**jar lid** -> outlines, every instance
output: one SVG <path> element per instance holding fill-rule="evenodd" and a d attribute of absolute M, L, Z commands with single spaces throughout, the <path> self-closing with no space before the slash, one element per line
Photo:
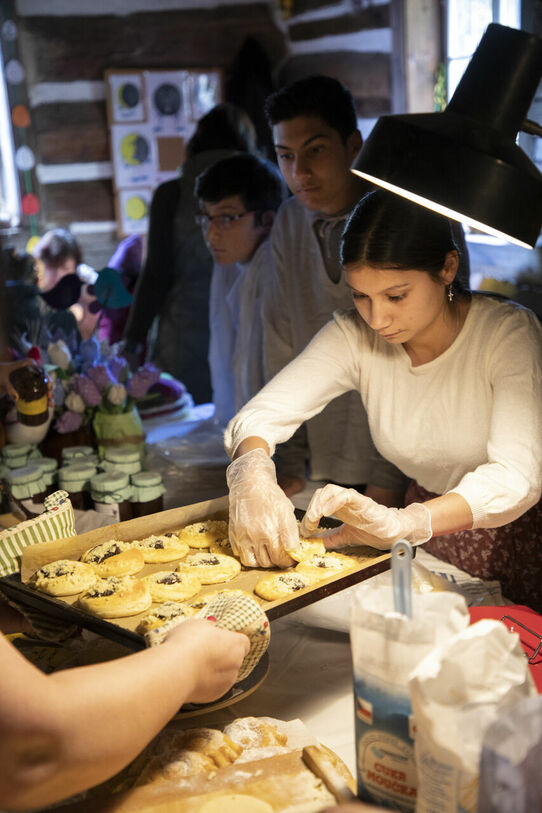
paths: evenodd
<path fill-rule="evenodd" d="M 58 464 L 56 458 L 44 457 L 34 459 L 32 465 L 38 465 L 44 473 L 49 473 L 54 472 L 58 468 Z"/>
<path fill-rule="evenodd" d="M 91 480 L 91 490 L 101 493 L 111 491 L 117 491 L 124 488 L 129 485 L 129 476 L 125 473 L 118 470 L 108 471 L 93 476 Z"/>
<path fill-rule="evenodd" d="M 152 472 L 147 471 L 136 473 L 131 475 L 131 483 L 139 488 L 155 487 L 162 484 L 162 476 L 157 472 Z"/>
<path fill-rule="evenodd" d="M 77 446 L 72 446 L 66 447 L 62 449 L 62 460 L 70 460 L 76 458 L 80 458 L 94 455 L 94 450 L 91 446 L 85 445 L 81 445 Z"/>
<path fill-rule="evenodd" d="M 30 465 L 13 469 L 9 473 L 9 479 L 12 485 L 26 485 L 42 479 L 42 470 L 39 465 L 35 464 Z"/>
<path fill-rule="evenodd" d="M 61 468 L 58 473 L 60 479 L 65 480 L 73 480 L 90 479 L 96 474 L 97 470 L 96 466 L 91 462 L 80 460 L 71 463 Z"/>
<path fill-rule="evenodd" d="M 107 448 L 105 451 L 105 460 L 115 463 L 132 462 L 140 461 L 139 460 L 141 456 L 139 448 L 137 446 L 130 445 L 122 446 Z"/>
<path fill-rule="evenodd" d="M 8 443 L 3 447 L 2 451 L 2 455 L 5 460 L 29 455 L 33 448 L 32 444 L 22 444 Z"/>

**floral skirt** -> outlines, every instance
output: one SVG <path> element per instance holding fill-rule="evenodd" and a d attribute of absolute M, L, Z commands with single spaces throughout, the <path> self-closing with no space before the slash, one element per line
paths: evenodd
<path fill-rule="evenodd" d="M 514 521 L 499 528 L 466 530 L 433 538 L 422 547 L 431 554 L 454 565 L 472 575 L 487 580 L 500 580 L 503 597 L 515 603 L 525 605 L 542 614 L 542 500 Z M 424 502 L 438 496 L 429 492 L 412 480 L 406 492 L 405 505 L 415 502 Z"/>

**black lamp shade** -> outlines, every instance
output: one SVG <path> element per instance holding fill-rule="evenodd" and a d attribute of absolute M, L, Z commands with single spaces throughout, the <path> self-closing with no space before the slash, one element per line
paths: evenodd
<path fill-rule="evenodd" d="M 366 141 L 352 170 L 373 182 L 455 219 L 528 248 L 535 246 L 542 223 L 542 174 L 515 142 L 542 75 L 542 40 L 528 33 L 492 23 L 487 29 L 446 110 L 440 113 L 396 115 L 381 117 Z"/>

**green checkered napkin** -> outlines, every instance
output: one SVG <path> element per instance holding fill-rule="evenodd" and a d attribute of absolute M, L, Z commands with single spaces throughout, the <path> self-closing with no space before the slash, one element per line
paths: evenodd
<path fill-rule="evenodd" d="M 217 623 L 221 627 L 246 634 L 250 641 L 250 649 L 242 664 L 235 682 L 237 683 L 245 679 L 253 670 L 269 646 L 270 636 L 270 624 L 264 611 L 255 599 L 248 595 L 237 595 L 226 592 L 215 597 L 193 617 L 207 619 Z M 178 624 L 190 619 L 190 617 L 182 617 L 169 620 L 161 626 L 144 634 L 147 646 L 154 646 L 162 643 L 167 633 Z"/>

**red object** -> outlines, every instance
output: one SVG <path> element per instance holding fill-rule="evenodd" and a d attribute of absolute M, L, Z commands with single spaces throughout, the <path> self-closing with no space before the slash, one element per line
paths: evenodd
<path fill-rule="evenodd" d="M 40 348 L 36 346 L 32 346 L 28 352 L 26 357 L 33 359 L 37 364 L 41 365 L 41 353 Z"/>
<path fill-rule="evenodd" d="M 472 623 L 487 618 L 499 620 L 504 618 L 503 622 L 508 628 L 519 634 L 522 646 L 527 656 L 531 659 L 540 642 L 536 636 L 542 636 L 542 616 L 524 605 L 506 605 L 502 606 L 487 606 L 468 608 Z M 529 662 L 531 673 L 538 692 L 542 695 L 542 646 L 534 659 Z"/>
<path fill-rule="evenodd" d="M 33 215 L 37 214 L 40 210 L 40 203 L 37 197 L 32 193 L 28 193 L 23 196 L 21 202 L 21 206 L 22 210 L 25 215 Z"/>

